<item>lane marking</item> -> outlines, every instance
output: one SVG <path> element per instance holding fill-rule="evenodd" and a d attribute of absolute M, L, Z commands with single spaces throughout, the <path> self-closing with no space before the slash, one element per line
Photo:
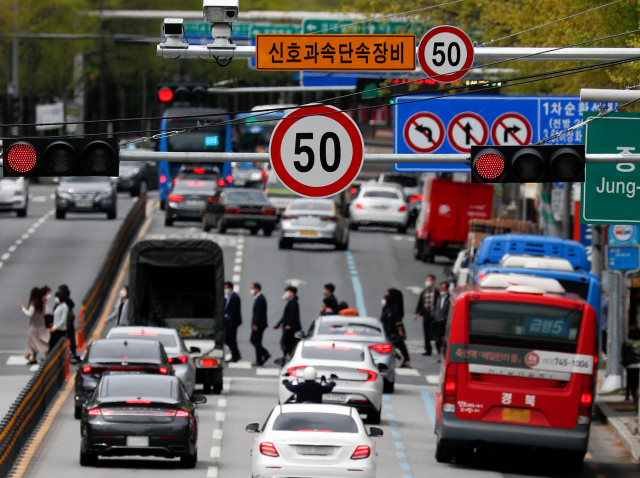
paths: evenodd
<path fill-rule="evenodd" d="M 51 194 L 49 195 L 51 196 L 49 196 L 51 200 L 55 199 L 55 194 L 53 193 Z"/>
<path fill-rule="evenodd" d="M 402 376 L 420 376 L 420 372 L 416 369 L 408 368 L 395 368 L 395 373 Z"/>
<path fill-rule="evenodd" d="M 257 368 L 256 371 L 256 375 L 261 376 L 278 376 L 280 373 L 280 369 L 276 368 Z"/>
<path fill-rule="evenodd" d="M 405 452 L 396 452 L 398 458 L 401 459 L 407 459 L 407 456 Z"/>
<path fill-rule="evenodd" d="M 235 257 L 242 257 L 243 255 L 243 251 L 239 250 L 237 250 L 235 255 L 237 256 Z"/>
<path fill-rule="evenodd" d="M 17 245 L 21 245 L 23 241 L 22 239 L 17 239 L 14 244 Z"/>
<path fill-rule="evenodd" d="M 401 438 L 401 432 L 397 431 L 392 431 L 392 436 L 395 438 Z"/>
<path fill-rule="evenodd" d="M 208 467 L 207 474 L 207 478 L 217 478 L 218 476 L 218 467 Z"/>
<path fill-rule="evenodd" d="M 386 414 L 385 418 L 388 419 L 392 420 L 395 419 L 395 414 L 391 413 L 386 413 Z"/>
<path fill-rule="evenodd" d="M 235 265 L 234 268 L 234 272 L 237 272 L 238 273 L 242 271 L 242 266 L 240 265 Z"/>
<path fill-rule="evenodd" d="M 235 284 L 235 283 L 239 283 L 241 280 L 241 276 L 237 274 L 234 274 L 232 278 L 232 282 Z M 233 286 L 235 287 L 235 285 Z"/>
<path fill-rule="evenodd" d="M 11 255 L 10 253 L 4 253 L 4 255 L 3 253 L 1 257 L 0 255 L 0 259 L 4 261 L 9 259 Z"/>
<path fill-rule="evenodd" d="M 219 400 L 218 398 L 218 407 L 222 408 L 226 408 L 228 403 L 227 399 L 220 398 Z"/>
<path fill-rule="evenodd" d="M 389 404 L 387 404 L 383 405 L 383 406 L 385 410 L 393 410 L 393 406 Z"/>
<path fill-rule="evenodd" d="M 26 233 L 24 234 L 20 237 L 24 240 L 28 239 L 30 236 L 30 234 Z"/>
<path fill-rule="evenodd" d="M 224 412 L 216 412 L 214 421 L 215 420 L 217 422 L 224 422 L 226 419 L 226 413 Z"/>
<path fill-rule="evenodd" d="M 29 369 L 29 371 L 34 372 L 35 372 L 39 369 L 40 365 L 39 364 L 36 364 L 32 365 Z"/>
<path fill-rule="evenodd" d="M 236 257 L 234 261 L 235 261 L 235 264 L 241 264 L 243 260 L 242 257 Z"/>
<path fill-rule="evenodd" d="M 400 427 L 398 426 L 400 425 L 396 422 L 391 422 L 390 421 L 389 426 L 396 428 Z"/>
<path fill-rule="evenodd" d="M 239 361 L 235 363 L 231 362 L 227 364 L 228 368 L 233 369 L 251 369 L 251 362 L 249 361 Z"/>
<path fill-rule="evenodd" d="M 0 262 L 0 268 L 2 268 L 3 264 L 3 262 Z"/>
<path fill-rule="evenodd" d="M 345 254 L 348 262 L 353 263 L 354 265 L 353 269 L 351 271 L 351 278 L 355 296 L 356 298 L 356 307 L 360 315 L 360 316 L 367 317 L 368 315 L 366 309 L 365 301 L 363 291 L 362 285 L 360 281 L 355 267 L 355 263 L 353 256 L 350 250 L 346 250 Z"/>
<path fill-rule="evenodd" d="M 212 438 L 215 440 L 222 440 L 223 434 L 223 430 L 221 429 L 214 429 L 213 432 Z"/>
<path fill-rule="evenodd" d="M 17 248 L 17 246 L 13 245 L 9 247 L 8 250 L 10 252 L 14 252 Z"/>
<path fill-rule="evenodd" d="M 421 394 L 424 404 L 427 410 L 428 415 L 432 425 L 435 427 L 436 419 L 435 406 L 433 400 L 432 400 L 429 392 L 423 391 Z"/>
<path fill-rule="evenodd" d="M 211 446 L 210 453 L 210 458 L 219 458 L 220 456 L 220 447 L 218 446 Z"/>
<path fill-rule="evenodd" d="M 400 465 L 401 469 L 404 470 L 411 470 L 410 464 L 409 463 L 401 462 Z"/>
<path fill-rule="evenodd" d="M 17 366 L 24 366 L 28 364 L 28 360 L 21 355 L 10 355 L 7 360 L 6 365 Z"/>
<path fill-rule="evenodd" d="M 400 449 L 405 449 L 405 446 L 403 442 L 401 442 L 395 441 L 394 444 L 395 444 L 395 448 Z"/>
<path fill-rule="evenodd" d="M 425 378 L 428 384 L 438 384 L 439 382 L 439 375 L 426 375 Z"/>

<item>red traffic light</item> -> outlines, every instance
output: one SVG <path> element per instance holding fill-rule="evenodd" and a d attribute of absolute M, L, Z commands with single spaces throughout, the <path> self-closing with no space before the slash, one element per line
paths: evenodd
<path fill-rule="evenodd" d="M 474 165 L 475 173 L 481 177 L 482 179 L 491 180 L 498 178 L 502 175 L 505 170 L 505 158 L 496 151 L 488 150 L 478 157 Z"/>
<path fill-rule="evenodd" d="M 28 173 L 35 167 L 37 160 L 37 154 L 34 147 L 25 143 L 17 143 L 9 148 L 6 154 L 6 164 L 11 171 L 21 174 Z"/>
<path fill-rule="evenodd" d="M 166 88 L 161 88 L 158 92 L 158 99 L 162 102 L 169 102 L 173 100 L 174 94 L 172 90 L 173 89 L 168 88 L 164 87 Z"/>

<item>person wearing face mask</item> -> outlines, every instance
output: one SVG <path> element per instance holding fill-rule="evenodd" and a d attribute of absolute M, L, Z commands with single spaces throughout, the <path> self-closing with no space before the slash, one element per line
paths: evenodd
<path fill-rule="evenodd" d="M 419 298 L 414 316 L 414 320 L 417 320 L 420 315 L 422 317 L 425 346 L 425 351 L 424 355 L 428 356 L 432 355 L 432 347 L 431 343 L 432 339 L 432 326 L 437 303 L 438 303 L 439 293 L 438 289 L 435 286 L 435 276 L 431 274 L 427 276 L 425 283 L 425 287 Z"/>
<path fill-rule="evenodd" d="M 62 284 L 57 288 L 64 293 L 66 298 L 65 302 L 68 308 L 67 323 L 67 338 L 69 338 L 69 341 L 71 353 L 71 363 L 75 363 L 79 362 L 79 358 L 76 353 L 77 347 L 76 343 L 75 322 L 75 316 L 73 310 L 75 306 L 74 302 L 70 296 L 70 289 L 66 284 Z"/>
<path fill-rule="evenodd" d="M 239 295 L 233 291 L 233 283 L 229 282 L 225 282 L 224 286 L 225 308 L 225 342 L 231 351 L 232 357 L 226 362 L 237 363 L 241 358 L 237 343 L 237 330 L 242 323 L 241 310 L 241 301 Z"/>
<path fill-rule="evenodd" d="M 50 331 L 49 350 L 53 350 L 59 340 L 66 338 L 67 332 L 67 317 L 69 309 L 66 303 L 66 296 L 63 291 L 59 290 L 55 292 L 55 300 L 56 306 L 53 312 L 53 323 Z"/>
<path fill-rule="evenodd" d="M 401 367 L 407 368 L 410 367 L 410 357 L 404 341 L 405 336 L 402 318 L 399 314 L 403 304 L 399 303 L 402 297 L 397 294 L 395 289 L 389 289 L 381 302 L 383 310 L 382 311 L 381 320 L 386 334 L 389 338 L 396 349 L 400 352 L 403 357 Z"/>
<path fill-rule="evenodd" d="M 271 357 L 270 353 L 263 347 L 262 342 L 264 331 L 268 327 L 267 312 L 267 303 L 266 299 L 262 293 L 260 283 L 255 282 L 251 286 L 251 293 L 254 298 L 254 303 L 252 313 L 252 329 L 250 339 L 251 344 L 255 347 L 256 361 L 254 365 L 261 366 Z"/>
<path fill-rule="evenodd" d="M 48 344 L 50 336 L 50 332 L 45 325 L 44 316 L 44 302 L 42 294 L 42 289 L 35 287 L 31 290 L 27 308 L 19 302 L 18 306 L 29 319 L 29 332 L 28 341 L 24 357 L 28 360 L 28 364 L 37 364 L 37 353 L 46 355 L 49 349 Z"/>
<path fill-rule="evenodd" d="M 439 294 L 436 306 L 432 328 L 432 336 L 435 343 L 438 355 L 441 355 L 443 340 L 446 328 L 446 322 L 448 318 L 450 301 L 449 287 L 449 283 L 445 281 L 440 283 L 439 290 Z"/>
<path fill-rule="evenodd" d="M 48 329 L 52 326 L 53 320 L 53 316 L 51 307 L 49 305 L 49 300 L 51 296 L 51 289 L 45 285 L 39 290 L 42 296 L 43 304 L 43 309 L 45 325 Z"/>
<path fill-rule="evenodd" d="M 295 333 L 301 330 L 300 314 L 297 293 L 297 288 L 293 286 L 288 286 L 283 294 L 283 298 L 286 302 L 282 317 L 278 323 L 274 328 L 282 328 L 282 335 L 280 343 L 283 353 L 285 361 L 289 358 L 297 343 L 297 339 L 295 337 Z"/>
<path fill-rule="evenodd" d="M 119 292 L 118 295 L 119 302 L 112 312 L 106 320 L 105 323 L 112 321 L 116 322 L 115 326 L 128 326 L 127 312 L 128 313 L 128 286 L 123 286 Z"/>

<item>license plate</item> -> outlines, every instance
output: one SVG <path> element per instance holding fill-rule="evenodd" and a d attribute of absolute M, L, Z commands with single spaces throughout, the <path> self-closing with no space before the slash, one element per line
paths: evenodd
<path fill-rule="evenodd" d="M 148 447 L 149 445 L 149 437 L 147 436 L 127 436 L 126 439 L 126 446 L 129 447 Z"/>
<path fill-rule="evenodd" d="M 302 236 L 316 236 L 319 234 L 315 231 L 301 231 L 300 234 Z"/>
<path fill-rule="evenodd" d="M 530 423 L 530 410 L 526 409 L 507 408 L 503 408 L 502 413 L 502 420 L 505 421 L 521 423 Z"/>
<path fill-rule="evenodd" d="M 203 207 L 204 205 L 204 201 L 194 200 L 188 200 L 187 202 L 186 200 L 186 205 L 192 207 Z"/>
<path fill-rule="evenodd" d="M 140 374 L 143 372 L 137 371 L 111 371 L 110 370 L 109 375 L 119 375 L 136 374 Z"/>
<path fill-rule="evenodd" d="M 253 227 L 257 226 L 257 221 L 245 221 L 245 226 L 249 227 Z"/>
<path fill-rule="evenodd" d="M 92 201 L 76 201 L 75 205 L 76 205 L 77 208 L 84 208 L 82 209 L 88 208 L 92 208 L 93 206 L 94 205 Z"/>
<path fill-rule="evenodd" d="M 386 206 L 374 206 L 374 209 L 382 210 L 386 210 L 390 207 Z"/>
<path fill-rule="evenodd" d="M 345 402 L 347 397 L 345 394 L 323 394 L 323 401 L 328 402 Z"/>
<path fill-rule="evenodd" d="M 301 455 L 327 456 L 332 455 L 333 453 L 333 447 L 329 446 L 303 446 L 299 445 L 297 448 L 297 453 Z"/>

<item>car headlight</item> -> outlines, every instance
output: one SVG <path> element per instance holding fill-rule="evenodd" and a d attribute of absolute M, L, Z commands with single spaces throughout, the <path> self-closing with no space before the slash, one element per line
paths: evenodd
<path fill-rule="evenodd" d="M 71 193 L 70 191 L 59 188 L 56 191 L 57 196 L 67 198 L 69 198 Z"/>

